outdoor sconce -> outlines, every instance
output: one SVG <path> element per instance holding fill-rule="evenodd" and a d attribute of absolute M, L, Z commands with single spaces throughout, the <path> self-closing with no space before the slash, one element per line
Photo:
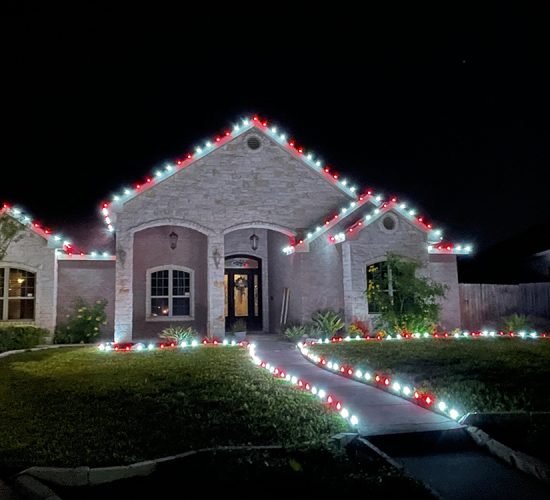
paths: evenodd
<path fill-rule="evenodd" d="M 214 261 L 215 267 L 218 268 L 221 260 L 221 256 L 218 250 L 218 248 L 216 248 L 213 252 L 212 256 Z"/>
<path fill-rule="evenodd" d="M 249 237 L 252 250 L 256 251 L 258 248 L 259 237 L 254 233 Z"/>
<path fill-rule="evenodd" d="M 177 247 L 178 235 L 177 233 L 173 232 L 172 231 L 169 235 L 170 244 L 170 248 L 173 250 Z"/>

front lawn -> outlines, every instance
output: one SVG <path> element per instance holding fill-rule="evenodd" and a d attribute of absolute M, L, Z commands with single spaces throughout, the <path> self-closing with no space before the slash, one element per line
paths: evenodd
<path fill-rule="evenodd" d="M 310 395 L 293 388 L 252 364 L 245 349 L 234 347 L 199 347 L 191 351 L 163 351 L 136 353 L 99 352 L 94 348 L 60 349 L 20 354 L 0 360 L 0 467 L 5 471 L 19 470 L 30 465 L 93 466 L 129 463 L 211 446 L 259 444 L 295 445 L 306 442 L 318 442 L 348 428 L 346 422 Z"/>
<path fill-rule="evenodd" d="M 548 383 L 550 376 L 550 342 L 545 339 L 537 340 L 476 338 L 472 339 L 429 339 L 370 341 L 354 341 L 312 346 L 312 351 L 340 364 L 349 364 L 355 367 L 376 371 L 395 376 L 395 380 L 415 385 L 419 389 L 434 393 L 439 400 L 443 400 L 462 412 L 476 411 L 550 411 L 550 401 Z"/>

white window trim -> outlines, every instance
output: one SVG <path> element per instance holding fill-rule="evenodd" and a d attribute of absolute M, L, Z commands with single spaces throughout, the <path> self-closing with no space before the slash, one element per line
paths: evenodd
<path fill-rule="evenodd" d="M 146 276 L 146 322 L 187 321 L 194 320 L 195 302 L 194 270 L 183 266 L 169 265 L 164 266 L 159 266 L 147 269 Z M 170 315 L 153 317 L 151 314 L 151 276 L 154 272 L 169 270 L 169 293 Z M 190 315 L 174 316 L 171 314 L 172 310 L 172 301 L 173 297 L 172 293 L 173 289 L 172 285 L 173 281 L 173 271 L 182 271 L 190 274 Z"/>
<path fill-rule="evenodd" d="M 0 266 L 0 269 L 4 269 L 4 295 L 0 297 L 3 303 L 0 313 L 0 323 L 28 325 L 35 324 L 36 320 L 38 299 L 37 301 L 38 289 L 38 274 L 37 270 L 27 266 L 15 264 L 13 265 L 7 264 Z M 9 297 L 9 275 L 11 269 L 25 271 L 34 274 L 35 278 L 35 292 L 33 298 L 25 297 Z M 31 319 L 7 319 L 9 310 L 9 300 L 34 300 L 34 317 Z"/>

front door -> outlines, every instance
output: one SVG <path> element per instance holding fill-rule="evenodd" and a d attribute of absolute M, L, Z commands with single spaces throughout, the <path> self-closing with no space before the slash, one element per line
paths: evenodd
<path fill-rule="evenodd" d="M 236 321 L 240 319 L 245 320 L 247 327 L 247 331 L 262 331 L 261 260 L 250 256 L 239 255 L 225 258 L 225 307 L 226 329 L 230 329 L 231 325 Z"/>

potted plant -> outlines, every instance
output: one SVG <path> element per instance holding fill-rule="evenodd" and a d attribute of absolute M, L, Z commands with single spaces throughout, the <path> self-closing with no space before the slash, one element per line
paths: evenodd
<path fill-rule="evenodd" d="M 231 326 L 231 332 L 235 338 L 235 340 L 239 342 L 245 340 L 246 338 L 246 333 L 247 327 L 246 322 L 242 319 L 237 319 Z"/>

